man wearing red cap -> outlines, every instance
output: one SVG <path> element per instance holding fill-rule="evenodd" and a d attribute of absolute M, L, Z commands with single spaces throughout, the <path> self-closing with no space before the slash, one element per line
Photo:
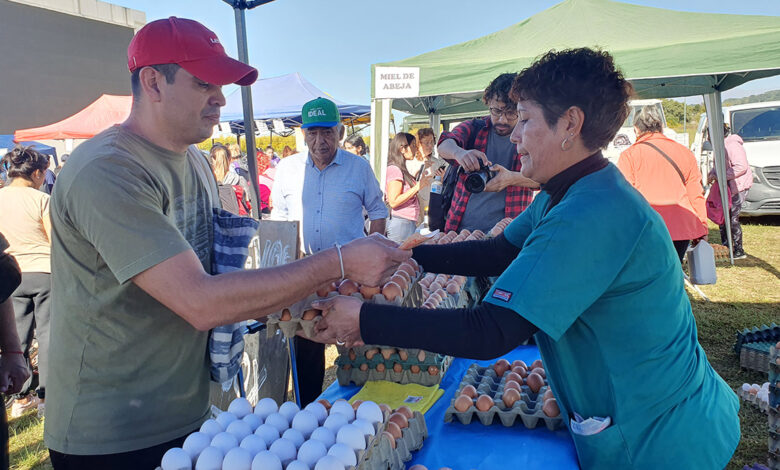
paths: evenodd
<path fill-rule="evenodd" d="M 211 209 L 218 197 L 204 156 L 187 148 L 211 135 L 225 101 L 220 87 L 230 83 L 249 85 L 257 79 L 258 71 L 227 56 L 215 34 L 195 21 L 173 18 L 150 22 L 132 40 L 127 53 L 134 99 L 130 118 L 78 147 L 61 172 L 52 199 L 52 295 L 57 309 L 52 319 L 51 376 L 48 388 L 45 436 L 54 469 L 155 469 L 166 449 L 181 445 L 185 436 L 197 429 L 209 414 L 207 331 L 216 326 L 261 317 L 299 300 L 323 285 L 346 277 L 375 286 L 409 254 L 374 238 L 366 238 L 281 267 L 210 275 L 213 238 Z"/>

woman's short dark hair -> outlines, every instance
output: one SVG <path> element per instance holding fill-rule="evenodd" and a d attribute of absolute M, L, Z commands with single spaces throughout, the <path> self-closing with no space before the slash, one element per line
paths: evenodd
<path fill-rule="evenodd" d="M 356 148 L 360 147 L 358 154 L 359 156 L 363 156 L 366 154 L 367 150 L 365 142 L 359 134 L 354 134 L 345 139 L 344 143 L 347 144 L 347 143 Z"/>
<path fill-rule="evenodd" d="M 17 144 L 16 146 L 4 155 L 2 162 L 8 167 L 8 177 L 13 178 L 20 177 L 27 180 L 32 181 L 32 175 L 36 170 L 44 171 L 49 167 L 49 156 L 38 152 L 29 147 L 25 147 Z"/>
<path fill-rule="evenodd" d="M 614 61 L 609 53 L 588 48 L 578 48 L 559 51 L 550 51 L 520 73 L 514 81 L 510 95 L 514 101 L 526 100 L 534 102 L 540 106 L 548 126 L 553 127 L 558 120 L 570 107 L 575 106 L 581 109 L 585 116 L 581 132 L 584 145 L 590 150 L 602 149 L 612 140 L 629 113 L 628 100 L 634 89 L 615 66 Z"/>
<path fill-rule="evenodd" d="M 495 78 L 488 86 L 485 90 L 483 96 L 483 101 L 486 105 L 492 99 L 497 99 L 509 106 L 515 106 L 516 100 L 512 98 L 510 93 L 512 88 L 513 83 L 518 74 L 516 73 L 504 73 Z"/>

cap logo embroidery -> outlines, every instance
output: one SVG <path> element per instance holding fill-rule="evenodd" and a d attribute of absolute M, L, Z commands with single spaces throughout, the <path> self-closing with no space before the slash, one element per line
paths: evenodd
<path fill-rule="evenodd" d="M 317 109 L 313 109 L 308 112 L 308 117 L 322 116 L 326 116 L 326 115 L 325 111 L 321 108 L 315 108 Z"/>
<path fill-rule="evenodd" d="M 509 302 L 511 298 L 512 294 L 513 293 L 500 289 L 496 288 L 493 293 L 491 297 L 501 300 L 505 302 Z"/>

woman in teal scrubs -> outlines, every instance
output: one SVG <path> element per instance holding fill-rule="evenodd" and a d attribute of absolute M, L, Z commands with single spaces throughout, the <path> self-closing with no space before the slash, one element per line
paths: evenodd
<path fill-rule="evenodd" d="M 363 303 L 353 297 L 336 297 L 319 305 L 325 318 L 318 325 L 320 341 L 417 347 L 463 357 L 487 358 L 500 356 L 535 334 L 551 386 L 564 415 L 609 418 L 611 425 L 591 435 L 571 431 L 581 465 L 585 469 L 649 469 L 672 468 L 721 469 L 729 462 L 740 438 L 737 397 L 711 367 L 697 339 L 697 331 L 676 253 L 663 220 L 599 152 L 614 136 L 627 115 L 631 89 L 607 53 L 584 48 L 549 53 L 521 73 L 513 83 L 512 95 L 520 117 L 511 137 L 522 157 L 522 174 L 540 183 L 542 189 L 529 208 L 513 221 L 501 236 L 488 240 L 438 246 L 419 246 L 412 255 L 429 272 L 474 275 L 501 275 L 477 308 L 444 310 L 407 309 Z"/>

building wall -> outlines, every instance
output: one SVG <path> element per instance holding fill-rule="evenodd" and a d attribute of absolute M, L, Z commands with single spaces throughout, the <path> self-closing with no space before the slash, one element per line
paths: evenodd
<path fill-rule="evenodd" d="M 140 12 L 93 0 L 0 0 L 0 96 L 0 134 L 9 134 L 18 129 L 47 125 L 65 118 L 79 111 L 103 94 L 130 95 L 130 86 L 126 60 L 126 50 L 135 30 L 145 23 L 145 15 Z"/>

